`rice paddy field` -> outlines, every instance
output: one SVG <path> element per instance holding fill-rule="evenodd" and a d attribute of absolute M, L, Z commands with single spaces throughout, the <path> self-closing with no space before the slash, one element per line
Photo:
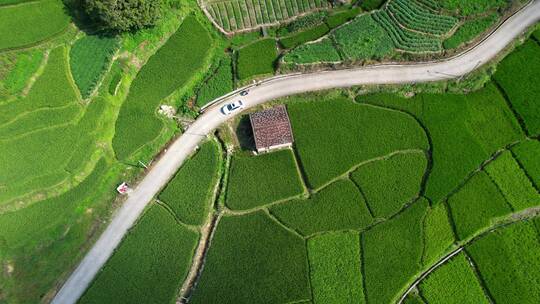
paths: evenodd
<path fill-rule="evenodd" d="M 242 116 L 207 137 L 150 204 L 82 296 L 78 303 L 267 303 L 271 304 L 396 303 L 404 296 L 404 303 L 540 303 L 540 140 L 538 96 L 540 45 L 538 31 L 501 61 L 490 80 L 478 90 L 466 93 L 409 92 L 410 86 L 373 93 L 355 89 L 306 94 L 273 101 L 287 106 L 295 141 L 292 147 L 257 155 L 247 151 L 240 126 Z M 92 245 L 124 198 L 114 191 L 123 180 L 134 186 L 165 145 L 196 118 L 201 107 L 250 81 L 278 73 L 289 65 L 356 63 L 447 56 L 471 44 L 524 2 L 500 0 L 371 0 L 343 6 L 324 0 L 244 0 L 166 1 L 162 19 L 154 28 L 113 36 L 82 27 L 60 0 L 0 0 L 0 303 L 49 303 L 62 283 Z M 175 111 L 172 118 L 158 112 L 163 104 Z"/>

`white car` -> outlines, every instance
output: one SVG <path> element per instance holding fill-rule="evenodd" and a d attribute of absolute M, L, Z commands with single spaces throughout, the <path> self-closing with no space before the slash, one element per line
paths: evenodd
<path fill-rule="evenodd" d="M 244 108 L 244 105 L 242 101 L 240 100 L 230 103 L 226 104 L 221 108 L 222 113 L 225 115 L 229 115 L 232 113 Z"/>

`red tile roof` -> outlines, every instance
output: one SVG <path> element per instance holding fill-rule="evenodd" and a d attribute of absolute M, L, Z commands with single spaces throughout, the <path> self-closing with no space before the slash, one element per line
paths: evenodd
<path fill-rule="evenodd" d="M 292 144 L 293 140 L 293 135 L 287 111 L 285 105 L 281 105 L 258 112 L 250 114 L 250 119 L 255 140 L 256 147 L 258 151 L 263 151 L 267 149 L 271 149 L 273 147 Z"/>

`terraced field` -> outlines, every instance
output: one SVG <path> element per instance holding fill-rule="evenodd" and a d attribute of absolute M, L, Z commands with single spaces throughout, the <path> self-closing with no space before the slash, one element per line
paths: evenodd
<path fill-rule="evenodd" d="M 325 9 L 330 8 L 330 2 L 326 0 L 202 0 L 202 6 L 208 13 L 216 24 L 226 32 L 233 32 L 253 29 L 265 25 L 274 24 L 278 22 L 290 20 L 300 15 L 320 9 Z"/>

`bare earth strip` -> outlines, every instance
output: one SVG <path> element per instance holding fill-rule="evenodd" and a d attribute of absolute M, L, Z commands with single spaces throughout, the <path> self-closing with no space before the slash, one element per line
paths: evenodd
<path fill-rule="evenodd" d="M 86 289 L 148 204 L 153 198 L 170 180 L 181 165 L 203 139 L 220 125 L 235 115 L 225 116 L 220 113 L 220 107 L 234 99 L 241 98 L 248 108 L 282 97 L 306 92 L 368 84 L 398 84 L 416 82 L 430 82 L 451 79 L 467 74 L 491 60 L 525 30 L 540 20 L 540 0 L 535 0 L 507 20 L 488 37 L 475 47 L 455 57 L 442 61 L 405 65 L 389 64 L 334 71 L 328 71 L 306 74 L 295 74 L 275 77 L 251 86 L 240 89 L 216 100 L 190 127 L 187 131 L 174 142 L 129 196 L 127 200 L 115 214 L 110 224 L 68 279 L 51 303 L 75 303 Z M 249 95 L 240 98 L 239 92 L 249 88 Z"/>

